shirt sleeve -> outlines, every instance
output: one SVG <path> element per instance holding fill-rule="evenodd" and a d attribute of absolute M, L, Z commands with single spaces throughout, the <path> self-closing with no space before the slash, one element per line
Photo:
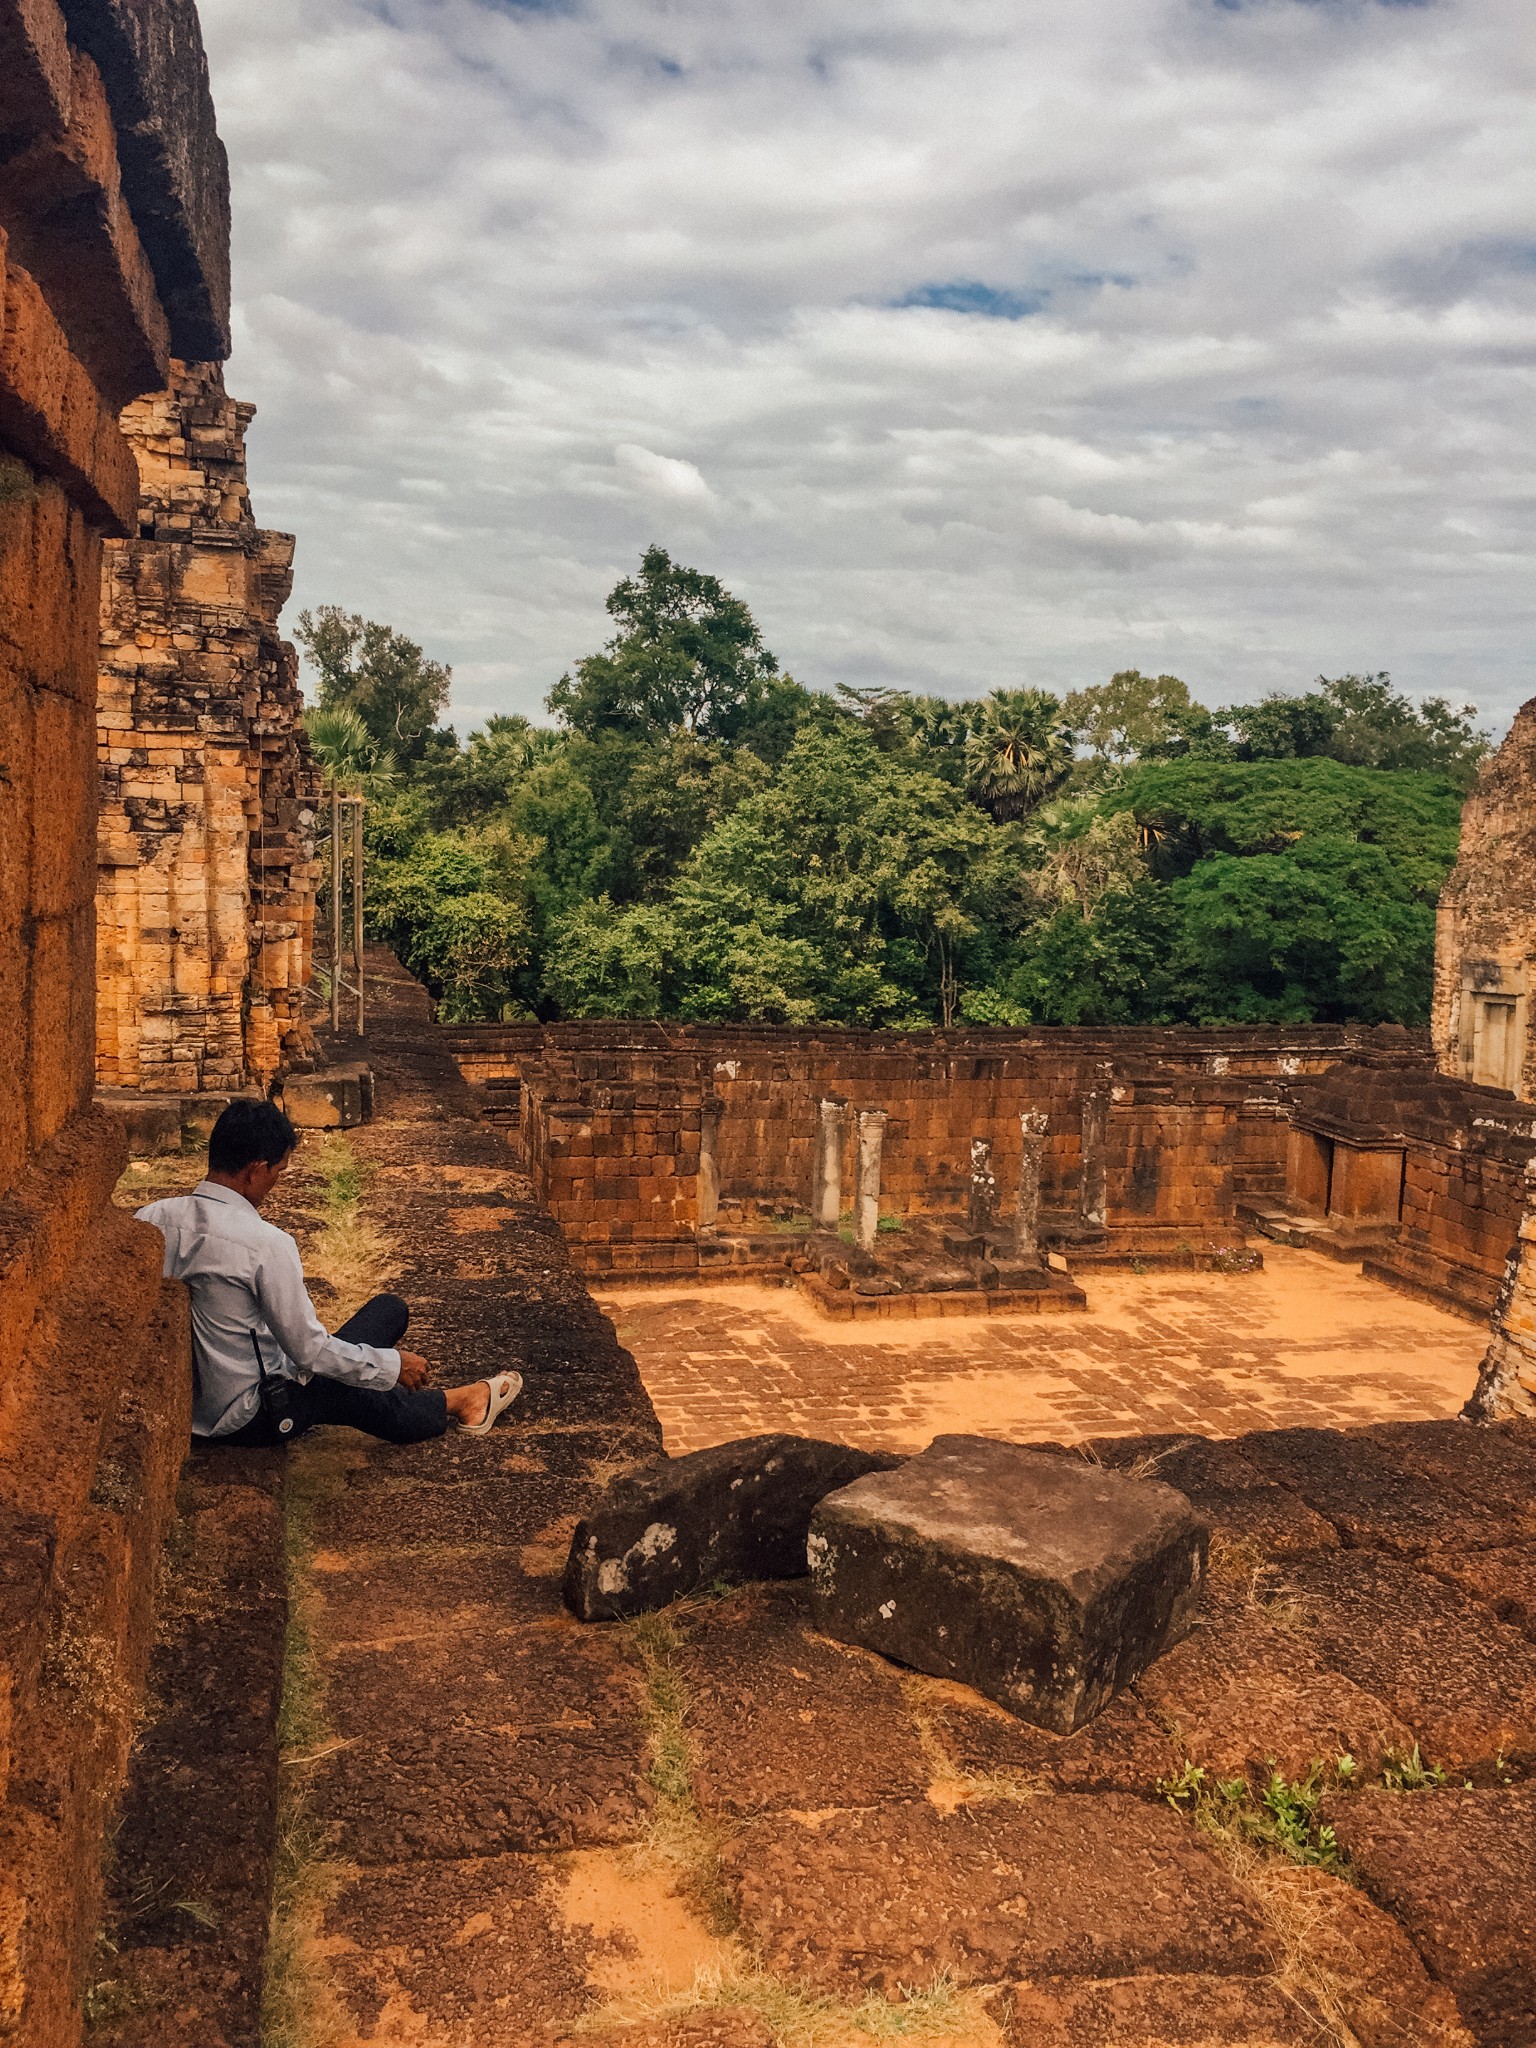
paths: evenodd
<path fill-rule="evenodd" d="M 296 1245 L 286 1234 L 276 1233 L 263 1249 L 254 1279 L 255 1296 L 268 1327 L 303 1378 L 317 1375 L 384 1391 L 397 1385 L 400 1372 L 399 1350 L 349 1342 L 330 1335 L 319 1321 L 304 1282 L 301 1259 Z"/>

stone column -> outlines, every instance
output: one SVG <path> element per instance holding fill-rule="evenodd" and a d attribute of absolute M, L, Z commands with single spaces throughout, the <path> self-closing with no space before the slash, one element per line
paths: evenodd
<path fill-rule="evenodd" d="M 1039 1260 L 1038 1232 L 1043 1156 L 1048 1119 L 1044 1112 L 1028 1111 L 1021 1113 L 1022 1145 L 1019 1180 L 1018 1203 L 1015 1226 L 1015 1250 L 1019 1260 Z"/>
<path fill-rule="evenodd" d="M 1110 1092 L 1108 1085 L 1102 1082 L 1084 1096 L 1081 1117 L 1081 1140 L 1080 1221 L 1087 1228 L 1101 1230 L 1105 1227 L 1107 1211 L 1107 1141 Z"/>
<path fill-rule="evenodd" d="M 697 1206 L 697 1232 L 700 1237 L 714 1236 L 718 1220 L 720 1187 L 718 1157 L 718 1135 L 723 1104 L 718 1098 L 706 1098 L 701 1106 Z"/>
<path fill-rule="evenodd" d="M 968 1226 L 972 1236 L 988 1233 L 996 1227 L 996 1182 L 992 1167 L 992 1149 L 990 1141 L 973 1137 L 970 1146 L 970 1180 L 968 1202 Z"/>
<path fill-rule="evenodd" d="M 847 1115 L 847 1104 L 833 1100 L 823 1100 L 820 1104 L 820 1118 L 817 1155 L 812 1203 L 813 1222 L 817 1228 L 836 1232 L 841 1220 L 841 1183 L 844 1137 Z"/>
<path fill-rule="evenodd" d="M 858 1244 L 864 1251 L 874 1251 L 878 1229 L 883 1139 L 888 1114 L 880 1110 L 861 1110 L 857 1117 L 858 1151 L 856 1218 Z"/>
<path fill-rule="evenodd" d="M 1536 1161 L 1534 1157 L 1525 1167 L 1525 1210 L 1492 1316 L 1490 1342 L 1479 1370 L 1477 1387 L 1462 1411 L 1464 1418 L 1481 1424 L 1509 1418 L 1536 1419 Z"/>

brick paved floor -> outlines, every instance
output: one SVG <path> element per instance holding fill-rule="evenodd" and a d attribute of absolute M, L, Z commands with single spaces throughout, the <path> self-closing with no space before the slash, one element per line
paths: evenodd
<path fill-rule="evenodd" d="M 1486 1338 L 1480 1327 L 1407 1298 L 1315 1254 L 1267 1245 L 1265 1271 L 1251 1275 L 1105 1273 L 1087 1277 L 1088 1312 L 1049 1317 L 849 1327 L 830 1323 L 792 1291 L 765 1287 L 617 1289 L 599 1297 L 641 1368 L 673 1455 L 747 1434 L 780 1429 L 897 1450 L 918 1448 L 942 1430 L 1072 1440 L 1096 1434 L 1190 1430 L 1218 1436 L 1289 1425 L 1345 1426 L 1385 1420 L 1421 1420 L 1453 1415 L 1471 1390 Z"/>

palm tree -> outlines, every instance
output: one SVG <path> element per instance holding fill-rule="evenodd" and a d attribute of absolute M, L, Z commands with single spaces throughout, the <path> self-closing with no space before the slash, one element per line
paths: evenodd
<path fill-rule="evenodd" d="M 392 752 L 379 746 L 358 712 L 348 705 L 328 708 L 309 708 L 303 717 L 312 753 L 325 771 L 327 782 L 346 794 L 374 794 L 394 781 L 398 770 Z"/>
<path fill-rule="evenodd" d="M 1073 763 L 1073 734 L 1063 721 L 1060 703 L 1050 692 L 1029 689 L 995 691 L 984 700 L 967 746 L 968 793 L 998 820 L 1023 818 L 1066 778 Z"/>

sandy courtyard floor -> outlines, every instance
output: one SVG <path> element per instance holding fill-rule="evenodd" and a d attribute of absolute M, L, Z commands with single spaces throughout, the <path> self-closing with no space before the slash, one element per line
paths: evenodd
<path fill-rule="evenodd" d="M 865 1326 L 832 1325 L 791 1290 L 758 1286 L 613 1290 L 597 1297 L 637 1359 L 673 1456 L 745 1435 L 782 1429 L 872 1447 L 912 1451 L 947 1430 L 1070 1441 L 1093 1435 L 1179 1430 L 1224 1436 L 1289 1425 L 1341 1426 L 1453 1416 L 1471 1390 L 1487 1336 L 1480 1327 L 1401 1295 L 1315 1254 L 1266 1245 L 1264 1272 L 1238 1275 L 1109 1272 L 1082 1278 L 1090 1306 L 1078 1314 Z"/>

